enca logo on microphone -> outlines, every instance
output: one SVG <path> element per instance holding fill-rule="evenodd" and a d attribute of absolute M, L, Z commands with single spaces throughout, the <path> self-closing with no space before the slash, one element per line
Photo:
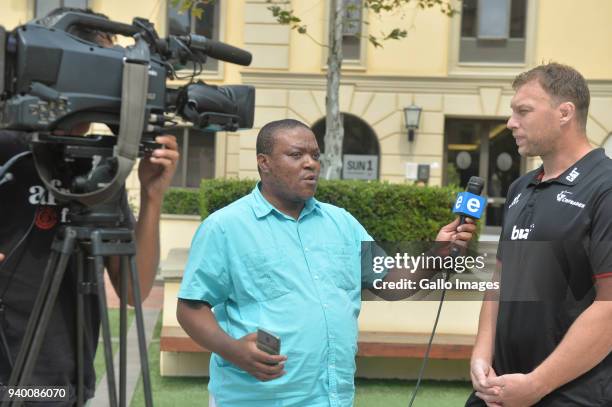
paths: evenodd
<path fill-rule="evenodd" d="M 453 213 L 468 216 L 477 219 L 481 217 L 484 210 L 485 204 L 485 199 L 484 197 L 467 192 L 459 193 L 455 204 L 453 209 Z"/>

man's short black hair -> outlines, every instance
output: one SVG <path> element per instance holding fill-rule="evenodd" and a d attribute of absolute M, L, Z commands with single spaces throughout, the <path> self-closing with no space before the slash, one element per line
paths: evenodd
<path fill-rule="evenodd" d="M 89 14 L 109 20 L 109 17 L 105 14 L 96 12 L 89 8 L 60 7 L 53 10 L 44 17 L 37 20 L 37 23 L 52 28 L 63 15 L 69 12 L 75 12 Z M 75 25 L 68 30 L 68 32 L 84 40 L 98 44 L 100 44 L 101 35 L 108 42 L 113 43 L 115 39 L 114 35 L 94 29 Z"/>
<path fill-rule="evenodd" d="M 300 127 L 311 130 L 309 126 L 295 119 L 284 119 L 280 120 L 274 121 L 268 123 L 261 128 L 258 134 L 256 144 L 256 154 L 271 154 L 274 146 L 276 133 L 281 130 L 287 130 Z"/>

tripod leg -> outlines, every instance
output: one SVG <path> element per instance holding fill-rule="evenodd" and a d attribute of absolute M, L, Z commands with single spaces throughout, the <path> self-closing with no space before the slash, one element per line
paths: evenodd
<path fill-rule="evenodd" d="M 11 376 L 16 375 L 15 379 L 18 379 L 17 386 L 22 387 L 28 385 L 47 327 L 52 312 L 54 308 L 56 298 L 70 257 L 73 251 L 77 234 L 76 231 L 70 228 L 66 228 L 64 239 L 61 243 L 61 247 L 58 251 L 55 245 L 57 240 L 54 240 L 54 251 L 49 261 L 43 282 L 48 284 L 48 291 L 45 296 L 44 287 L 46 286 L 41 285 L 41 293 L 37 298 L 35 306 L 41 301 L 41 309 L 36 310 L 40 315 L 31 315 L 25 334 L 33 335 L 29 348 L 24 348 L 25 342 L 21 347 L 19 356 L 24 360 L 23 368 L 16 364 L 15 368 Z M 18 400 L 13 403 L 13 406 L 17 407 L 22 405 L 22 401 Z M 53 264 L 59 255 L 57 265 L 53 271 Z M 28 355 L 20 355 L 26 351 Z"/>
<path fill-rule="evenodd" d="M 76 325 L 77 333 L 77 406 L 82 407 L 84 403 L 84 345 L 83 328 L 85 323 L 83 310 L 84 306 L 83 295 L 84 256 L 82 251 L 78 249 L 76 257 L 77 271 L 77 321 Z"/>
<path fill-rule="evenodd" d="M 9 386 L 16 386 L 20 379 L 25 361 L 26 357 L 30 354 L 30 349 L 34 331 L 38 324 L 43 305 L 48 293 L 48 288 L 56 271 L 56 267 L 59 256 L 58 252 L 52 252 L 50 256 L 44 273 L 42 282 L 29 318 L 25 333 L 9 380 Z"/>
<path fill-rule="evenodd" d="M 145 340 L 145 335 L 140 288 L 136 263 L 135 256 L 131 255 L 130 258 L 130 274 L 132 291 L 135 311 L 136 322 L 139 350 L 143 382 L 143 387 L 145 399 L 145 407 L 153 407 L 152 399 L 147 350 Z"/>
<path fill-rule="evenodd" d="M 109 403 L 111 407 L 117 407 L 117 399 L 115 377 L 113 362 L 112 348 L 110 334 L 110 327 L 109 322 L 104 280 L 104 264 L 102 256 L 96 255 L 94 258 L 95 270 L 97 282 L 99 305 L 105 356 L 109 397 Z"/>
<path fill-rule="evenodd" d="M 126 407 L 127 369 L 127 314 L 128 292 L 128 277 L 127 270 L 129 270 L 129 260 L 127 256 L 121 256 L 120 271 L 120 371 L 119 375 L 120 383 L 120 392 L 119 390 L 120 406 L 122 407 Z"/>

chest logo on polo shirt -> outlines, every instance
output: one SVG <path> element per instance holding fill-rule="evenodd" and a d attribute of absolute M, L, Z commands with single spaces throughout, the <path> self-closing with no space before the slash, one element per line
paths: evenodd
<path fill-rule="evenodd" d="M 565 177 L 568 182 L 574 182 L 580 174 L 577 170 L 577 168 L 573 168 L 569 175 Z"/>
<path fill-rule="evenodd" d="M 521 194 L 520 192 L 517 196 L 515 196 L 512 202 L 509 206 L 508 209 L 509 209 L 516 205 L 519 201 Z"/>
<path fill-rule="evenodd" d="M 563 203 L 578 207 L 582 209 L 585 208 L 585 204 L 580 202 L 575 201 L 569 198 L 568 199 L 568 195 L 572 195 L 572 193 L 568 191 L 565 190 L 557 194 L 557 201 Z"/>
<path fill-rule="evenodd" d="M 518 229 L 516 225 L 513 226 L 512 233 L 510 239 L 513 240 L 527 240 L 531 231 L 534 229 L 535 225 L 531 224 L 530 228 L 519 228 Z"/>

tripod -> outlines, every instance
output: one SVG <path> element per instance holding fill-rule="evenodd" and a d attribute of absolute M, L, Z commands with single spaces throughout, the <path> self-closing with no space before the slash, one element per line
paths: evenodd
<path fill-rule="evenodd" d="M 23 387 L 28 385 L 56 300 L 58 292 L 70 259 L 75 259 L 78 285 L 77 304 L 77 406 L 84 406 L 84 296 L 97 292 L 101 323 L 107 376 L 110 407 L 118 406 L 107 304 L 104 283 L 104 258 L 110 256 L 120 256 L 120 337 L 119 406 L 126 406 L 127 322 L 128 277 L 132 291 L 146 407 L 152 406 L 152 400 L 148 361 L 145 340 L 140 288 L 135 259 L 136 246 L 131 228 L 122 225 L 124 216 L 114 211 L 120 206 L 116 202 L 89 210 L 84 210 L 79 206 L 71 208 L 71 225 L 62 227 L 54 238 L 51 255 L 47 264 L 41 284 L 9 382 L 9 386 Z M 84 281 L 85 271 L 90 271 L 96 277 L 93 282 Z M 22 406 L 22 400 L 15 400 L 1 404 L 13 407 Z M 87 257 L 93 258 L 93 264 L 87 261 Z"/>

